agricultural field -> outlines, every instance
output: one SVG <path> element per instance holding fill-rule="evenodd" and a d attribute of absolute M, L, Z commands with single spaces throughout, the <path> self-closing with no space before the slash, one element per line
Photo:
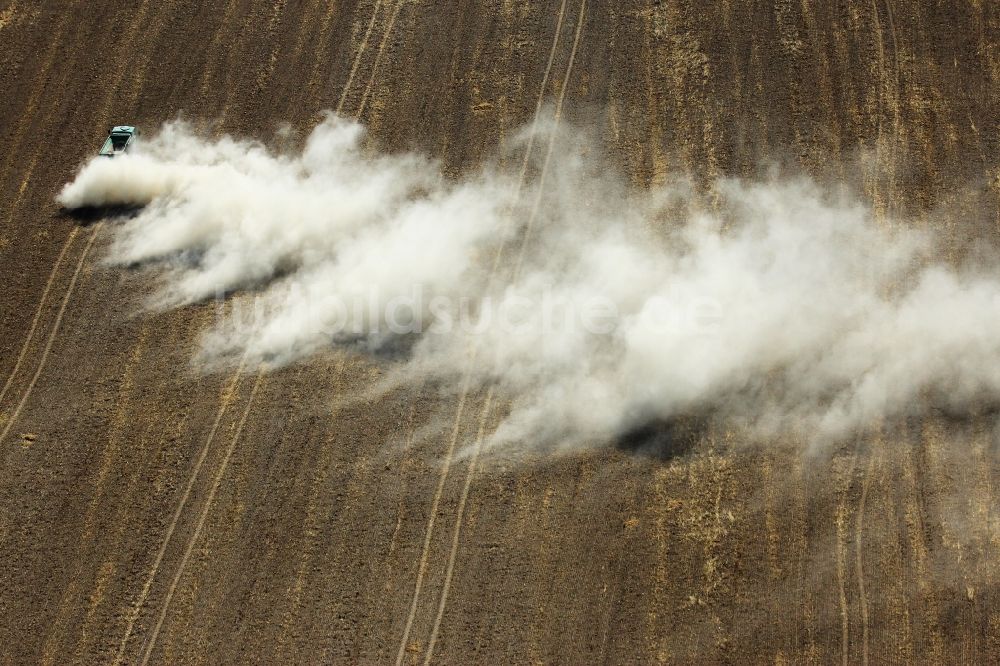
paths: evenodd
<path fill-rule="evenodd" d="M 712 184 L 729 178 L 759 183 L 793 174 L 852 191 L 880 228 L 911 227 L 939 234 L 945 264 L 1000 245 L 1000 5 L 987 1 L 882 0 L 433 2 L 402 0 L 157 0 L 0 0 L 0 450 L 0 660 L 4 663 L 784 663 L 988 663 L 1000 660 L 1000 463 L 995 399 L 940 406 L 931 387 L 891 414 L 874 403 L 864 432 L 811 446 L 788 432 L 763 441 L 701 406 L 577 446 L 533 445 L 531 430 L 518 438 L 518 456 L 480 456 L 477 444 L 514 412 L 518 396 L 462 379 L 384 383 L 407 350 L 374 355 L 355 345 L 332 345 L 276 367 L 244 362 L 198 367 L 203 336 L 220 315 L 212 298 L 149 309 L 158 288 L 145 271 L 110 263 L 120 218 L 65 210 L 56 198 L 117 124 L 142 126 L 144 136 L 181 117 L 202 137 L 234 136 L 299 145 L 330 112 L 366 127 L 361 149 L 380 156 L 413 152 L 433 158 L 444 182 L 463 182 L 494 162 L 521 164 L 506 151 L 531 126 L 584 128 L 624 186 L 639 193 L 683 180 L 711 201 Z M 519 174 L 540 196 L 559 182 L 559 159 L 535 158 Z M 962 345 L 982 344 L 982 367 L 1000 367 L 989 329 L 956 333 Z M 936 316 L 958 328 L 966 321 L 943 309 Z M 544 133 L 526 150 L 553 151 Z"/>

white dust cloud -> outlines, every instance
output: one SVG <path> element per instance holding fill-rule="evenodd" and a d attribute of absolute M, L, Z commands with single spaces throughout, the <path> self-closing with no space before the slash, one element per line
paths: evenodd
<path fill-rule="evenodd" d="M 363 127 L 329 115 L 309 136 L 301 152 L 277 153 L 253 141 L 201 138 L 183 123 L 171 123 L 130 156 L 90 161 L 58 197 L 63 206 L 143 205 L 138 215 L 116 226 L 110 257 L 114 263 L 160 265 L 162 284 L 153 308 L 173 307 L 239 291 L 228 319 L 205 335 L 203 358 L 211 362 L 289 363 L 337 344 L 361 345 L 372 353 L 391 351 L 398 381 L 433 379 L 458 391 L 469 376 L 473 387 L 495 386 L 510 405 L 491 441 L 494 446 L 536 444 L 563 446 L 604 442 L 648 422 L 692 414 L 709 415 L 762 437 L 787 434 L 817 444 L 845 439 L 887 419 L 910 414 L 930 404 L 965 413 L 995 401 L 1000 391 L 1000 272 L 938 262 L 935 237 L 896 225 L 894 233 L 876 224 L 868 207 L 804 179 L 763 182 L 719 181 L 706 199 L 679 182 L 641 192 L 624 186 L 585 140 L 544 127 L 531 143 L 540 154 L 556 141 L 541 189 L 537 163 L 519 187 L 517 173 L 484 168 L 457 181 L 444 178 L 436 162 L 414 154 L 380 155 L 363 147 Z"/>

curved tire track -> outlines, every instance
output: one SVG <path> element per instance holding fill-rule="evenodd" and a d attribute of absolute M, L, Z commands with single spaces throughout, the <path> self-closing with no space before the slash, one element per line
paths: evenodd
<path fill-rule="evenodd" d="M 402 663 L 422 589 L 437 511 L 444 485 L 452 464 L 455 445 L 471 380 L 471 364 L 475 363 L 478 352 L 477 347 L 473 353 L 460 396 L 452 431 L 453 435 L 447 453 L 425 532 L 424 547 L 422 552 L 409 615 L 397 653 L 397 666 Z M 453 531 L 453 542 L 445 568 L 446 576 L 425 661 L 427 664 L 432 657 L 433 645 L 437 639 L 454 569 L 465 506 L 481 448 L 480 435 L 469 463 Z M 554 120 L 558 124 L 581 34 L 587 0 L 581 0 L 580 9 L 572 48 L 557 103 Z M 538 117 L 542 107 L 546 84 L 550 76 L 565 14 L 566 1 L 561 4 L 557 25 L 532 123 L 533 128 L 537 127 Z M 540 207 L 540 197 L 546 171 L 552 153 L 555 137 L 554 131 L 550 136 L 540 179 L 539 192 L 526 228 L 531 227 Z M 484 424 L 493 400 L 493 387 L 491 387 L 479 420 Z M 533 141 L 525 155 L 518 184 L 518 191 L 522 188 Z M 489 279 L 494 279 L 499 266 L 503 246 L 497 252 Z M 515 271 L 515 276 L 519 271 L 528 234 L 526 233 L 521 246 Z"/>
<path fill-rule="evenodd" d="M 59 332 L 66 309 L 77 284 L 78 280 L 90 251 L 98 234 L 99 227 L 95 227 L 78 261 L 48 338 L 44 347 L 35 372 L 2 432 L 0 432 L 0 445 L 5 440 L 31 395 L 44 369 L 55 340 Z"/>
<path fill-rule="evenodd" d="M 347 80 L 343 88 L 335 111 L 337 115 L 341 114 L 349 90 L 359 67 L 362 55 L 366 50 L 383 0 L 376 0 L 371 16 L 364 35 L 355 55 Z M 318 71 L 318 64 L 313 77 L 313 79 Z"/>
<path fill-rule="evenodd" d="M 400 666 L 405 655 L 407 644 L 417 612 L 425 575 L 428 567 L 430 548 L 438 509 L 443 493 L 445 484 L 457 441 L 471 377 L 471 371 L 466 373 L 467 377 L 460 396 L 451 436 L 431 507 L 423 541 L 423 546 L 417 569 L 417 576 L 407 619 L 397 653 L 396 666 Z"/>
<path fill-rule="evenodd" d="M 136 622 L 153 584 L 175 530 L 180 520 L 221 422 L 222 418 L 243 375 L 247 358 L 245 354 L 231 379 L 228 389 L 225 393 L 212 428 L 189 477 L 184 493 L 173 516 L 138 600 L 134 605 L 114 662 L 116 666 L 121 663 Z M 262 369 L 258 374 L 240 422 L 239 427 L 221 463 L 194 532 L 188 541 L 180 563 L 169 587 L 151 634 L 146 640 L 141 663 L 145 664 L 151 656 L 179 581 L 195 544 L 198 538 L 241 431 L 248 417 L 263 375 Z M 356 70 L 366 48 L 370 34 L 369 29 L 355 57 L 352 72 Z M 345 86 L 338 104 L 338 109 L 342 106 L 349 89 Z M 369 25 L 373 27 L 379 6 L 377 2 Z M 236 2 L 232 0 L 227 7 L 226 16 L 234 9 Z M 375 77 L 374 70 L 368 84 L 370 88 Z M 202 79 L 202 87 L 206 87 L 208 76 Z M 215 38 L 221 33 L 221 27 Z"/>
<path fill-rule="evenodd" d="M 262 382 L 265 371 L 262 367 L 258 372 L 237 427 L 217 471 L 212 485 L 193 533 L 188 542 L 181 560 L 169 587 L 156 622 L 146 642 L 146 648 L 140 663 L 146 665 L 155 647 L 160 632 L 179 582 L 184 572 L 194 547 L 198 541 L 217 492 L 228 468 L 229 463 L 239 441 L 257 394 Z"/>
<path fill-rule="evenodd" d="M 30 395 L 44 366 L 59 329 L 63 314 L 72 295 L 80 270 L 97 236 L 101 225 L 99 224 L 94 227 L 68 288 L 61 307 L 46 345 L 42 353 L 37 372 L 22 395 L 22 399 L 14 411 L 0 437 L 0 443 L 4 440 L 19 413 Z M 79 232 L 79 227 L 75 226 L 70 232 L 57 259 L 43 292 L 31 326 L 15 365 L 0 394 L 1 401 L 8 391 L 16 373 L 23 361 L 37 327 L 41 312 L 66 252 Z M 106 116 L 109 108 L 114 99 L 115 92 L 125 75 L 126 63 L 122 62 L 118 67 L 106 94 L 101 116 Z M 135 41 L 140 23 L 144 20 L 151 0 L 144 0 L 134 19 L 129 25 L 128 37 L 119 43 L 130 44 Z M 10 217 L 12 217 L 41 154 L 41 149 L 35 151 L 11 210 Z M 45 114 L 48 119 L 55 111 L 55 105 Z M 69 75 L 70 68 L 68 68 L 63 80 Z M 66 11 L 67 17 L 71 13 Z"/>
<path fill-rule="evenodd" d="M 865 578 L 863 566 L 863 552 L 864 518 L 867 499 L 876 462 L 876 454 L 871 451 L 869 463 L 864 473 L 862 481 L 862 491 L 857 509 L 855 530 L 856 570 L 862 626 L 862 664 L 866 666 L 869 662 L 869 604 L 865 587 Z"/>
<path fill-rule="evenodd" d="M 461 529 L 468 496 L 482 447 L 483 429 L 492 406 L 495 387 L 491 387 L 480 416 L 480 431 L 470 460 L 453 530 L 454 537 L 446 568 L 446 576 L 424 664 L 429 664 L 447 602 L 457 554 Z M 546 173 L 548 169 L 556 138 L 556 134 L 554 130 L 549 139 L 547 150 L 540 175 L 536 200 L 526 226 L 514 271 L 514 280 L 518 278 L 522 267 L 526 248 L 530 239 L 530 233 L 539 211 Z M 558 125 L 578 49 L 586 12 L 586 0 L 581 0 L 580 8 L 572 46 L 566 71 L 554 114 L 554 123 Z"/>
<path fill-rule="evenodd" d="M 407 0 L 399 0 L 396 5 L 389 19 L 388 24 L 383 33 L 383 37 L 381 41 L 372 67 L 372 71 L 370 75 L 357 110 L 354 115 L 355 120 L 360 119 L 364 112 L 385 51 L 396 21 L 403 7 L 407 2 Z"/>
<path fill-rule="evenodd" d="M 215 420 L 190 474 L 183 494 L 172 517 L 138 599 L 133 605 L 124 635 L 120 642 L 114 662 L 116 666 L 122 662 L 127 645 L 132 635 L 135 623 L 148 596 L 157 573 L 163 561 L 167 549 L 189 499 L 196 481 L 220 426 L 223 417 L 232 400 L 238 384 L 246 357 L 244 356 L 239 367 L 222 393 L 220 404 Z"/>
<path fill-rule="evenodd" d="M 74 227 L 68 235 L 58 256 L 45 286 L 30 327 L 14 365 L 3 387 L 0 391 L 0 404 L 7 393 L 25 358 L 36 331 L 47 300 L 64 258 L 79 232 L 79 227 Z"/>
<path fill-rule="evenodd" d="M 425 656 L 424 662 L 425 666 L 430 664 L 439 633 L 451 585 L 460 542 L 463 517 L 483 440 L 488 417 L 490 413 L 494 396 L 494 388 L 490 387 L 480 419 L 473 455 L 470 461 L 457 510 L 451 547 L 446 567 L 443 587 Z"/>

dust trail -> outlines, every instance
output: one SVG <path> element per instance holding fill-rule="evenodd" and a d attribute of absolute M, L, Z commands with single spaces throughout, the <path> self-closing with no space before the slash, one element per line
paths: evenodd
<path fill-rule="evenodd" d="M 524 131 L 516 151 L 542 135 L 554 145 L 546 157 L 545 188 L 487 164 L 459 179 L 442 178 L 436 162 L 417 154 L 382 154 L 362 149 L 363 126 L 329 114 L 296 152 L 274 152 L 260 142 L 230 138 L 205 139 L 183 124 L 169 123 L 134 156 L 89 162 L 59 196 L 65 206 L 128 204 L 145 206 L 135 218 L 115 227 L 109 262 L 144 267 L 161 285 L 149 306 L 160 310 L 235 292 L 233 312 L 205 334 L 199 363 L 232 364 L 245 355 L 253 364 L 294 362 L 332 345 L 346 345 L 392 359 L 390 381 L 432 380 L 459 389 L 469 348 L 485 349 L 471 369 L 472 388 L 492 387 L 512 402 L 510 412 L 483 443 L 483 455 L 515 452 L 521 446 L 575 446 L 604 442 L 646 422 L 701 413 L 760 437 L 791 433 L 816 446 L 850 437 L 885 419 L 908 415 L 932 405 L 965 414 L 996 402 L 1000 387 L 1000 274 L 988 260 L 942 263 L 936 236 L 897 224 L 879 227 L 864 202 L 804 179 L 718 180 L 706 197 L 678 178 L 646 192 L 627 187 L 582 128 L 558 128 L 547 122 Z M 498 247 L 523 239 L 530 229 L 533 241 L 490 280 Z"/>

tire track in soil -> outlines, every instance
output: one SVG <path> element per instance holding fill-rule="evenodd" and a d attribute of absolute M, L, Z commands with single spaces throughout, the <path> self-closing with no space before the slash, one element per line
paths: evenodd
<path fill-rule="evenodd" d="M 554 62 L 564 22 L 568 0 L 562 0 L 557 18 L 553 41 L 550 47 L 548 58 L 539 89 L 529 135 L 521 165 L 514 198 L 517 200 L 524 185 L 531 156 L 533 152 L 537 128 L 543 105 L 546 91 Z M 489 279 L 493 279 L 499 269 L 499 265 L 505 249 L 510 221 L 509 216 L 505 221 L 500 244 L 494 256 L 494 260 Z"/>
<path fill-rule="evenodd" d="M 884 214 L 893 209 L 897 175 L 896 171 L 897 151 L 899 143 L 899 124 L 900 120 L 899 99 L 899 82 L 900 74 L 896 36 L 891 7 L 888 0 L 885 5 L 887 10 L 890 24 L 890 34 L 893 44 L 894 56 L 892 84 L 893 90 L 891 97 L 888 91 L 890 84 L 890 78 L 888 73 L 885 38 L 877 0 L 871 0 L 871 8 L 878 51 L 878 95 L 875 168 L 876 172 L 872 174 L 873 184 L 871 189 L 878 217 L 884 222 Z M 888 158 L 883 163 L 886 140 L 884 134 L 884 116 L 890 105 L 893 119 Z M 878 181 L 884 168 L 887 172 L 888 181 L 887 192 L 883 193 Z"/>
<path fill-rule="evenodd" d="M 360 64 L 362 54 L 366 51 L 383 0 L 376 0 L 368 25 L 356 52 L 347 80 L 344 85 L 335 110 L 336 115 L 341 115 L 344 103 Z M 310 87 L 316 86 L 315 82 L 319 72 L 319 64 L 320 60 L 317 53 L 316 65 L 310 80 Z M 321 32 L 324 36 L 329 27 L 331 13 L 329 11 L 324 18 L 324 28 Z M 325 40 L 321 38 L 319 48 Z"/>
<path fill-rule="evenodd" d="M 148 575 L 138 604 L 133 610 L 126 631 L 126 635 L 119 647 L 119 653 L 115 663 L 120 663 L 122 654 L 135 622 L 161 563 L 163 556 L 168 545 L 195 480 L 199 474 L 202 464 L 216 432 L 227 405 L 223 403 L 218 413 L 216 421 L 189 480 L 185 493 L 171 523 L 152 570 Z M 147 639 L 143 659 L 144 664 L 149 658 L 165 619 L 167 610 L 190 553 L 199 534 L 217 487 L 214 485 L 195 531 L 187 546 L 179 568 L 168 590 L 166 599 L 163 605 L 152 635 Z M 256 381 L 254 387 L 245 410 L 241 423 L 245 422 L 251 408 L 258 384 Z M 234 387 L 239 384 L 245 364 L 241 362 L 231 381 Z M 228 454 L 223 460 L 223 467 L 216 479 L 221 483 L 221 475 L 224 471 L 229 459 Z M 231 14 L 236 4 L 234 0 L 227 8 L 227 16 L 231 18 Z M 222 112 L 223 119 L 228 109 L 228 101 L 232 95 L 227 94 L 227 101 Z M 221 26 L 214 41 L 218 45 L 222 43 L 218 38 L 222 30 Z M 365 51 L 359 50 L 356 56 L 356 61 L 360 60 Z M 206 89 L 208 77 L 203 78 L 202 89 Z M 346 87 L 342 93 L 340 106 L 348 91 Z M 371 86 L 375 76 L 374 71 L 368 85 Z M 329 11 L 325 17 L 332 16 Z M 235 441 L 231 446 L 235 446 Z"/>
<path fill-rule="evenodd" d="M 850 618 L 846 587 L 846 527 L 848 512 L 848 496 L 851 482 L 857 462 L 856 452 L 851 458 L 847 469 L 841 472 L 839 493 L 840 497 L 835 508 L 834 521 L 836 530 L 835 537 L 835 557 L 841 630 L 841 663 L 846 666 L 850 663 L 850 655 L 849 651 L 850 643 Z"/>
<path fill-rule="evenodd" d="M 450 471 L 469 387 L 468 377 L 471 372 L 471 366 L 475 361 L 475 354 L 469 361 L 470 370 L 465 372 L 467 380 L 460 394 L 458 407 L 454 421 L 453 432 L 446 454 L 425 532 L 424 545 L 418 567 L 418 573 L 407 621 L 398 651 L 396 664 L 399 666 L 409 646 L 407 644 L 416 613 L 428 563 L 429 551 L 439 504 L 442 498 L 444 485 Z M 559 17 L 548 64 L 545 72 L 534 119 L 532 123 L 533 128 L 537 126 L 537 114 L 540 110 L 544 95 L 545 83 L 548 79 L 559 38 L 566 4 L 564 0 Z M 522 165 L 520 178 L 517 187 L 518 193 L 522 187 L 534 140 L 533 135 L 530 139 Z M 495 256 L 490 279 L 495 276 L 504 248 L 502 243 Z M 450 576 L 447 577 L 446 586 L 450 587 Z M 488 400 L 492 401 L 492 389 Z M 466 488 L 471 478 L 467 477 Z M 467 495 L 467 490 L 463 490 L 463 496 Z M 451 565 L 452 571 L 454 566 L 453 561 Z"/>
<path fill-rule="evenodd" d="M 393 32 L 393 28 L 398 17 L 404 5 L 408 4 L 408 0 L 398 0 L 393 12 L 390 16 L 387 26 L 383 32 L 383 36 L 378 48 L 375 59 L 372 66 L 372 71 L 370 75 L 357 110 L 354 115 L 355 120 L 360 120 L 365 110 L 375 80 L 390 37 Z"/>
<path fill-rule="evenodd" d="M 887 164 L 883 167 L 885 145 L 884 128 L 884 113 L 889 102 L 885 44 L 877 0 L 871 0 L 871 9 L 878 50 L 878 95 L 880 103 L 878 109 L 875 164 L 877 169 L 887 168 L 889 172 L 888 192 L 883 193 L 878 181 L 879 173 L 873 173 L 871 191 L 876 208 L 876 217 L 884 223 L 886 213 L 893 208 L 895 187 L 899 112 L 898 98 L 899 72 L 898 51 L 894 26 L 892 32 L 894 55 L 895 93 L 892 98 L 893 120 L 893 132 Z M 855 554 L 855 571 L 861 628 L 860 649 L 860 663 L 868 666 L 870 655 L 870 613 L 864 573 L 864 525 L 866 505 L 872 479 L 883 444 L 880 437 L 872 451 L 867 452 L 869 459 L 861 477 L 861 492 L 855 516 L 854 538 Z M 844 664 L 849 659 L 848 624 L 849 617 L 844 589 L 844 563 L 838 550 L 838 574 L 841 588 L 842 636 Z M 842 542 L 838 535 L 838 549 Z M 891 12 L 887 2 L 886 7 Z"/>
<path fill-rule="evenodd" d="M 448 445 L 426 525 L 421 554 L 418 561 L 417 572 L 410 607 L 397 653 L 396 666 L 401 665 L 408 647 L 408 642 L 416 614 L 427 568 L 431 543 L 438 510 L 453 458 L 461 421 L 471 382 L 471 368 L 475 361 L 474 353 L 468 360 L 468 368 L 464 374 L 463 386 L 460 392 L 452 429 L 452 434 Z M 545 89 L 550 75 L 561 34 L 567 0 L 562 0 L 547 64 L 545 69 L 532 123 L 532 129 L 536 128 L 545 93 Z M 534 132 L 532 132 L 522 163 L 516 192 L 519 193 L 524 181 L 534 142 Z M 489 279 L 493 279 L 499 269 L 499 263 L 505 248 L 502 242 L 496 252 Z M 508 234 L 502 233 L 501 239 Z"/>
<path fill-rule="evenodd" d="M 263 381 L 266 368 L 261 368 L 257 373 L 248 398 L 237 427 L 231 438 L 230 443 L 219 466 L 209 493 L 197 522 L 193 533 L 188 542 L 179 565 L 169 587 L 158 617 L 151 634 L 147 639 L 147 646 L 140 662 L 142 666 L 146 665 L 155 647 L 161 629 L 174 594 L 194 547 L 198 541 L 206 519 L 225 474 L 248 418 L 256 396 Z"/>
<path fill-rule="evenodd" d="M 470 459 L 453 530 L 453 540 L 445 570 L 445 579 L 424 664 L 429 663 L 445 609 L 456 560 L 462 522 L 467 498 L 481 450 L 479 437 Z M 548 168 L 556 137 L 554 130 L 550 136 L 539 178 L 539 192 L 527 222 L 514 270 L 515 280 L 520 270 L 531 229 L 539 211 L 546 172 Z M 554 114 L 554 124 L 558 125 L 578 48 L 586 11 L 586 0 L 581 0 L 573 43 Z M 460 409 L 456 411 L 453 432 L 439 486 L 442 490 L 453 459 L 454 448 L 462 417 L 462 412 L 470 382 L 471 367 L 479 350 L 475 347 L 460 400 Z M 410 614 L 397 654 L 397 666 L 402 663 L 421 590 L 423 577 L 418 573 Z M 418 572 L 424 570 L 433 531 L 433 522 L 441 498 L 436 493 L 425 538 L 425 549 L 421 557 L 421 567 Z M 484 424 L 486 416 L 492 408 L 495 388 L 490 387 L 479 421 Z M 547 82 L 560 36 L 560 32 L 556 32 L 543 80 Z M 494 262 L 494 270 L 488 278 L 491 282 L 495 277 L 503 247 L 498 249 Z M 530 154 L 526 153 L 517 190 L 522 186 Z M 540 100 L 536 105 L 536 114 L 532 122 L 532 128 L 537 127 L 538 118 L 537 114 L 542 105 Z M 560 15 L 557 24 L 561 29 L 566 3 L 561 4 Z M 544 83 L 538 99 L 544 95 Z"/>
<path fill-rule="evenodd" d="M 126 648 L 141 610 L 144 605 L 181 517 L 219 427 L 223 416 L 232 400 L 241 380 L 246 360 L 244 356 L 229 382 L 228 388 L 223 393 L 213 426 L 188 479 L 185 490 L 168 526 L 167 531 L 147 576 L 138 600 L 134 603 L 127 622 L 124 636 L 120 642 L 114 662 L 116 666 L 121 663 Z M 229 0 L 218 29 L 214 33 L 211 45 L 207 51 L 211 55 L 207 56 L 206 63 L 218 63 L 222 45 L 222 34 L 231 23 L 238 0 Z M 206 66 L 200 81 L 199 88 L 202 100 L 207 96 L 209 81 L 219 67 Z M 164 609 L 169 602 L 181 571 L 180 569 L 173 582 Z M 250 409 L 258 384 L 255 382 L 246 410 Z M 146 640 L 148 646 L 143 659 L 148 659 L 154 641 Z M 156 632 L 158 634 L 163 621 L 162 616 L 158 621 Z M 182 559 L 181 570 L 187 560 Z M 187 544 L 190 549 L 193 540 Z M 222 112 L 224 118 L 226 106 Z"/>
<path fill-rule="evenodd" d="M 893 21 L 890 0 L 885 2 L 893 47 L 893 72 L 891 97 L 889 92 L 890 82 L 888 72 L 885 38 L 877 0 L 871 0 L 871 9 L 878 52 L 878 114 L 876 134 L 875 170 L 871 192 L 875 206 L 875 218 L 882 226 L 888 222 L 886 218 L 895 208 L 897 153 L 899 142 L 899 86 L 900 70 L 897 37 Z M 858 598 L 861 626 L 861 663 L 866 666 L 870 658 L 870 611 L 863 564 L 866 503 L 878 460 L 882 455 L 885 444 L 880 434 L 867 454 L 870 458 L 861 480 L 862 489 L 857 508 L 855 531 L 855 574 L 857 578 Z M 884 116 L 890 105 L 892 114 L 892 136 L 889 140 L 889 156 L 884 156 L 886 145 Z M 882 169 L 887 171 L 888 182 L 884 192 L 879 181 Z"/>
<path fill-rule="evenodd" d="M 148 596 L 157 573 L 161 565 L 175 530 L 180 520 L 209 451 L 220 426 L 224 415 L 234 398 L 246 359 L 244 355 L 240 365 L 222 392 L 216 417 L 189 476 L 184 491 L 168 525 L 164 536 L 151 568 L 147 574 L 146 579 L 138 599 L 133 603 L 124 635 L 120 642 L 114 662 L 115 666 L 122 662 L 127 644 L 132 636 L 133 629 Z"/>
<path fill-rule="evenodd" d="M 28 401 L 44 369 L 55 340 L 58 334 L 69 302 L 72 296 L 89 253 L 98 235 L 99 224 L 91 234 L 80 256 L 48 338 L 41 354 L 38 365 L 21 398 L 8 420 L 3 430 L 0 434 L 0 447 L 19 417 L 21 412 Z"/>
<path fill-rule="evenodd" d="M 0 438 L 0 444 L 4 440 L 17 416 L 30 396 L 36 382 L 43 370 L 69 300 L 73 293 L 82 264 L 96 239 L 102 224 L 98 223 L 91 232 L 83 254 L 68 287 L 60 310 L 34 376 L 9 420 Z M 65 242 L 44 290 L 27 336 L 23 345 L 14 369 L 0 392 L 0 400 L 6 395 L 17 371 L 23 360 L 36 329 L 44 304 L 66 252 L 79 232 L 79 227 L 74 225 Z M 126 63 L 121 61 L 105 97 L 101 115 L 106 116 L 117 89 L 125 75 Z M 138 25 L 144 21 L 150 0 L 145 0 L 134 20 L 130 25 L 128 38 L 123 40 L 119 44 L 132 44 L 138 33 Z M 34 170 L 42 151 L 38 147 L 32 158 L 10 214 L 12 219 L 17 204 Z M 46 121 L 54 112 L 57 105 L 52 105 L 46 115 Z M 74 68 L 67 66 L 63 82 Z"/>
<path fill-rule="evenodd" d="M 395 22 L 395 18 L 393 18 L 388 22 L 391 27 Z M 338 557 L 336 558 L 339 562 L 339 557 L 342 553 L 343 549 L 342 547 L 338 553 Z M 369 78 L 369 85 L 367 89 L 370 90 L 372 78 Z M 401 8 L 397 6 L 397 10 L 394 14 L 395 15 L 399 14 L 398 10 Z M 386 38 L 383 38 L 383 44 L 386 43 Z M 349 92 L 349 90 L 345 90 L 345 94 Z M 342 100 L 343 103 L 343 97 Z"/>
<path fill-rule="evenodd" d="M 494 396 L 494 387 L 490 387 L 480 417 L 473 454 L 469 464 L 467 473 L 457 509 L 451 548 L 445 572 L 445 577 L 440 600 L 426 651 L 424 662 L 425 666 L 430 664 L 438 637 L 452 581 L 461 534 L 462 521 L 484 436 L 488 417 L 490 413 Z"/>
<path fill-rule="evenodd" d="M 524 541 L 524 520 L 531 514 L 535 523 L 541 523 L 538 553 L 534 560 L 543 570 L 549 563 L 551 541 L 549 537 L 550 513 L 556 488 L 550 481 L 542 487 L 528 487 L 521 478 L 512 490 L 510 499 L 512 521 L 518 528 L 518 540 Z M 537 132 L 563 30 L 569 2 L 562 0 L 559 6 L 554 34 L 560 37 L 552 39 L 535 102 L 532 118 L 515 188 L 514 201 L 519 200 L 537 140 Z M 530 661 L 538 663 L 542 662 L 540 647 L 542 643 L 533 629 L 539 625 L 537 620 L 525 628 L 524 651 Z M 513 216 L 507 216 L 504 221 L 504 231 L 491 268 L 491 274 L 496 275 L 506 247 L 507 237 Z M 475 639 L 479 644 L 485 644 L 501 622 L 482 623 Z M 546 614 L 546 603 L 550 598 L 547 590 L 540 595 L 543 601 L 537 608 L 537 617 L 544 618 Z M 522 96 L 525 84 L 520 79 L 512 95 Z M 537 510 L 531 507 L 533 498 L 543 497 Z M 518 20 L 511 10 L 508 14 L 508 21 L 515 25 Z M 547 586 L 550 590 L 557 578 L 550 578 Z M 509 612 L 502 608 L 498 608 L 497 613 Z M 476 438 L 477 446 L 481 446 L 481 442 Z M 513 605 L 518 605 L 518 601 L 514 598 Z"/>
<path fill-rule="evenodd" d="M 48 297 L 65 256 L 79 233 L 79 227 L 74 226 L 68 235 L 57 258 L 47 281 L 38 305 L 33 317 L 32 322 L 17 358 L 0 393 L 0 406 L 6 395 L 26 356 L 36 331 Z"/>
<path fill-rule="evenodd" d="M 217 626 L 233 626 L 228 642 L 218 657 L 221 662 L 238 662 L 245 655 L 265 655 L 273 663 L 292 663 L 292 659 L 281 659 L 274 642 L 264 636 L 263 627 L 273 626 L 278 604 L 259 605 L 255 602 L 269 581 L 283 580 L 298 550 L 293 548 L 291 530 L 275 532 L 275 520 L 263 508 L 279 502 L 281 516 L 293 517 L 290 491 L 298 487 L 302 469 L 315 469 L 319 446 L 313 446 L 316 421 L 302 408 L 302 391 L 307 370 L 303 367 L 289 372 L 278 371 L 268 375 L 267 392 L 257 395 L 252 432 L 245 435 L 246 445 L 238 466 L 233 462 L 224 497 L 219 498 L 213 523 L 205 534 L 197 571 L 190 571 L 183 607 L 179 600 L 170 622 L 187 627 L 200 600 L 212 597 L 214 588 L 230 603 L 223 602 L 225 617 L 216 618 Z M 276 419 L 264 418 L 272 396 L 278 396 L 297 406 Z M 190 632 L 185 636 L 187 646 L 198 640 L 210 640 L 213 628 L 199 625 L 200 635 L 194 638 Z M 296 458 L 295 442 L 308 442 L 310 455 Z M 262 457 L 253 446 L 263 438 L 269 443 L 270 451 Z M 307 424 L 306 430 L 297 432 L 295 439 L 288 436 L 297 424 Z"/>
<path fill-rule="evenodd" d="M 290 604 L 280 624 L 283 628 L 280 636 L 285 637 L 292 626 L 293 620 L 302 605 L 302 594 L 305 588 L 305 579 L 309 570 L 309 564 L 315 556 L 316 538 L 319 532 L 318 495 L 330 470 L 328 463 L 315 475 L 307 507 L 305 528 L 307 546 L 303 551 L 290 598 Z M 378 0 L 373 8 L 366 32 L 353 58 L 351 72 L 342 90 L 336 107 L 339 115 L 349 94 L 354 77 L 367 50 L 382 1 Z M 318 54 L 323 48 L 326 42 L 325 37 L 332 19 L 332 6 L 324 15 L 317 45 L 317 65 L 310 79 L 314 81 L 319 69 L 318 64 L 320 60 Z M 342 377 L 348 360 L 342 357 L 338 361 L 335 373 L 335 384 Z M 387 25 L 382 41 L 383 45 L 387 43 L 389 34 L 394 24 L 394 20 Z M 369 87 L 373 85 L 377 71 L 376 65 L 368 82 Z M 288 645 L 285 641 L 280 641 L 279 650 Z"/>
<path fill-rule="evenodd" d="M 447 450 L 431 507 L 425 532 L 422 551 L 418 563 L 414 590 L 404 630 L 397 653 L 396 666 L 401 665 L 406 652 L 408 639 L 414 622 L 425 575 L 428 567 L 430 546 L 439 505 L 442 497 L 448 472 L 458 439 L 458 435 L 471 381 L 471 369 L 466 372 L 466 377 L 456 410 L 456 417 L 453 422 L 452 433 Z"/>
<path fill-rule="evenodd" d="M 454 528 L 455 540 L 448 560 L 446 582 L 439 606 L 437 626 L 447 601 L 449 585 L 457 552 L 458 536 L 464 514 L 465 502 L 475 471 L 478 457 L 481 450 L 481 436 L 477 445 L 473 450 Z M 514 281 L 519 277 L 533 225 L 539 212 L 546 175 L 554 147 L 556 136 L 554 131 L 550 138 L 540 174 L 536 199 L 525 228 L 524 237 L 521 242 L 517 259 L 514 269 Z M 558 126 L 561 116 L 566 92 L 570 82 L 586 14 L 587 0 L 581 0 L 573 42 L 566 71 L 554 113 L 553 123 Z M 480 418 L 481 428 L 491 408 L 494 395 L 494 388 L 490 387 Z"/>
<path fill-rule="evenodd" d="M 862 641 L 861 645 L 862 655 L 861 663 L 865 666 L 869 663 L 869 605 L 866 593 L 863 563 L 864 537 L 864 521 L 866 505 L 872 478 L 876 467 L 876 461 L 879 455 L 874 452 L 869 452 L 869 462 L 862 479 L 862 490 L 856 512 L 855 535 L 855 558 L 858 593 L 862 627 Z"/>

